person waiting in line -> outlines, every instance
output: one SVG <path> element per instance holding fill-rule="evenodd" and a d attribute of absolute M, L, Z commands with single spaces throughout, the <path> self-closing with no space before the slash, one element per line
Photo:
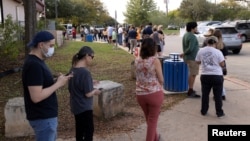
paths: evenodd
<path fill-rule="evenodd" d="M 213 34 L 214 36 L 218 38 L 218 42 L 216 48 L 220 50 L 222 53 L 226 61 L 226 56 L 228 55 L 228 50 L 225 46 L 222 39 L 222 34 L 220 30 L 216 29 Z M 223 86 L 222 96 L 222 100 L 226 100 L 226 91 L 224 87 Z M 224 62 L 224 66 L 226 69 L 226 62 L 225 60 Z M 223 75 L 227 75 L 227 71 L 226 73 L 224 70 Z"/>
<path fill-rule="evenodd" d="M 183 53 L 179 56 L 182 57 L 185 63 L 187 64 L 189 73 L 188 74 L 188 89 L 187 96 L 191 98 L 200 98 L 200 95 L 196 94 L 196 92 L 193 88 L 196 77 L 199 73 L 199 65 L 195 62 L 195 58 L 198 51 L 199 50 L 198 41 L 195 35 L 193 34 L 197 32 L 197 23 L 195 22 L 188 22 L 186 25 L 186 31 L 187 31 L 184 35 L 182 39 L 182 41 Z"/>
<path fill-rule="evenodd" d="M 76 141 L 93 141 L 94 126 L 93 117 L 93 96 L 98 95 L 102 92 L 98 89 L 94 89 L 94 85 L 98 83 L 98 81 L 94 81 L 88 68 L 91 64 L 93 60 L 94 56 L 94 52 L 90 47 L 86 46 L 84 46 L 73 56 L 72 63 L 72 67 L 69 71 L 73 73 L 74 77 L 70 80 L 68 84 L 68 88 L 70 95 L 70 103 L 71 111 L 74 115 L 75 119 L 75 135 Z"/>
<path fill-rule="evenodd" d="M 158 33 L 157 28 L 157 26 L 156 26 L 154 27 L 153 28 L 153 32 L 150 36 L 150 38 L 152 38 L 156 44 L 157 48 L 157 55 L 160 56 L 162 55 L 161 45 L 162 39 L 163 41 L 163 36 L 162 35 Z"/>
<path fill-rule="evenodd" d="M 153 29 L 152 24 L 151 22 L 143 29 L 142 36 L 143 39 L 149 37 L 153 32 L 153 31 L 152 27 Z"/>
<path fill-rule="evenodd" d="M 112 44 L 112 36 L 113 28 L 110 24 L 107 28 L 107 29 L 108 43 L 111 44 Z"/>
<path fill-rule="evenodd" d="M 204 40 L 203 47 L 206 46 L 207 46 L 207 41 L 208 37 L 214 36 L 218 38 L 218 42 L 216 46 L 216 48 L 220 50 L 222 53 L 225 59 L 226 59 L 227 54 L 228 56 L 228 51 L 226 47 L 224 47 L 224 44 L 222 38 L 222 34 L 220 30 L 216 29 L 211 29 L 211 28 L 203 35 L 207 38 Z M 225 97 L 226 93 L 225 89 L 223 86 L 222 96 L 222 100 L 226 100 L 226 95 Z M 225 64 L 225 68 L 226 66 L 226 62 L 224 62 Z M 222 74 L 225 75 L 227 74 Z"/>
<path fill-rule="evenodd" d="M 163 28 L 162 30 L 163 26 L 161 25 L 160 24 L 157 28 L 158 33 L 161 35 L 162 39 L 160 41 L 161 51 L 163 55 L 165 43 L 165 36 L 163 32 Z"/>
<path fill-rule="evenodd" d="M 72 29 L 72 37 L 75 42 L 76 39 L 76 28 L 74 26 Z"/>
<path fill-rule="evenodd" d="M 112 42 L 114 47 L 112 48 L 116 48 L 117 39 L 117 35 L 116 30 L 117 29 L 113 28 L 112 37 Z"/>
<path fill-rule="evenodd" d="M 68 81 L 73 76 L 71 75 L 66 76 L 62 74 L 54 81 L 53 75 L 52 75 L 50 70 L 46 64 L 45 65 L 45 60 L 53 55 L 54 51 L 55 39 L 51 33 L 47 31 L 39 31 L 28 44 L 31 50 L 24 62 L 22 74 L 22 79 L 26 117 L 34 131 L 35 135 L 35 141 L 56 141 L 57 137 L 58 115 L 58 103 L 56 94 L 56 90 L 65 85 Z"/>
<path fill-rule="evenodd" d="M 118 32 L 118 42 L 116 42 L 120 45 L 122 45 L 122 41 L 123 43 L 122 39 L 123 33 L 123 29 L 122 25 L 119 25 Z"/>
<path fill-rule="evenodd" d="M 132 26 L 128 33 L 128 40 L 130 44 L 130 49 L 128 50 L 132 53 L 130 54 L 133 54 L 134 50 L 137 46 L 137 38 L 136 40 L 137 33 L 134 26 Z"/>
<path fill-rule="evenodd" d="M 108 42 L 107 28 L 105 27 L 103 31 L 102 32 L 103 36 L 103 40 L 104 42 Z"/>
<path fill-rule="evenodd" d="M 212 88 L 215 102 L 215 108 L 217 117 L 221 118 L 221 117 L 225 116 L 224 112 L 222 108 L 222 98 L 223 82 L 224 80 L 222 72 L 222 67 L 224 67 L 224 62 L 225 60 L 223 55 L 222 52 L 217 49 L 216 48 L 218 42 L 218 38 L 214 36 L 212 36 L 207 38 L 207 46 L 204 47 L 199 50 L 195 59 L 195 61 L 199 64 L 201 64 L 201 74 L 200 78 L 201 84 L 202 98 L 201 103 L 201 113 L 204 117 L 207 113 L 209 108 L 209 95 Z"/>
<path fill-rule="evenodd" d="M 155 43 L 152 38 L 145 38 L 144 40 L 143 38 L 139 57 L 135 58 L 136 78 L 136 95 L 137 101 L 142 109 L 144 113 L 146 119 L 147 129 L 146 137 L 146 141 L 159 141 L 161 137 L 160 138 L 160 134 L 157 133 L 157 124 L 160 112 L 161 106 L 163 102 L 164 97 L 163 90 L 163 85 L 164 79 L 163 81 L 162 67 L 160 61 L 156 56 L 157 48 Z"/>

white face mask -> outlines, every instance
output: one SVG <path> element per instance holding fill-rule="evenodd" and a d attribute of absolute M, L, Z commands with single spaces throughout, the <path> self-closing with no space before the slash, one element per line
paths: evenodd
<path fill-rule="evenodd" d="M 47 54 L 44 50 L 42 50 L 45 57 L 51 57 L 54 53 L 54 47 L 49 47 L 48 50 Z"/>

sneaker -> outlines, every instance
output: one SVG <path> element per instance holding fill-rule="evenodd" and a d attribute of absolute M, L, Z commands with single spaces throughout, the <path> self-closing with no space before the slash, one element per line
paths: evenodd
<path fill-rule="evenodd" d="M 224 118 L 225 116 L 224 112 L 223 114 L 219 115 L 216 116 L 219 118 Z"/>
<path fill-rule="evenodd" d="M 201 112 L 201 115 L 206 116 L 207 114 L 208 113 Z"/>
<path fill-rule="evenodd" d="M 201 96 L 196 94 L 196 92 L 194 91 L 190 94 L 188 94 L 188 97 L 191 98 L 200 98 Z"/>

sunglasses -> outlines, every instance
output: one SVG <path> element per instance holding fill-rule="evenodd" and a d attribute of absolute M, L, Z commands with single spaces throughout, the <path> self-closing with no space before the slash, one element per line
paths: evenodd
<path fill-rule="evenodd" d="M 88 56 L 90 56 L 93 60 L 94 56 L 95 55 L 88 54 Z"/>

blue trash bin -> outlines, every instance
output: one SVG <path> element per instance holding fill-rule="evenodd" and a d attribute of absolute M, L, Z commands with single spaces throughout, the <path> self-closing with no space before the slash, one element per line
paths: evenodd
<path fill-rule="evenodd" d="M 92 34 L 88 34 L 87 36 L 86 34 L 86 42 L 93 42 L 93 35 Z"/>
<path fill-rule="evenodd" d="M 186 63 L 181 59 L 180 59 L 177 61 L 175 61 L 171 59 L 166 59 L 168 60 L 164 60 L 163 64 L 163 68 L 164 84 L 164 89 L 168 91 L 177 92 L 183 92 L 188 90 L 188 69 Z"/>

